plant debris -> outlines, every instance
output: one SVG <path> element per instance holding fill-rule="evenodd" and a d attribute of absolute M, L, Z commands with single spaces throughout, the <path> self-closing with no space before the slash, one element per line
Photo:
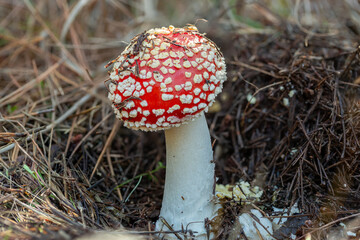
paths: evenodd
<path fill-rule="evenodd" d="M 357 212 L 360 206 L 359 179 L 360 147 L 359 143 L 360 89 L 356 81 L 360 73 L 359 56 L 359 47 L 342 38 L 309 36 L 295 28 L 273 37 L 271 42 L 262 35 L 253 36 L 247 39 L 242 38 L 238 40 L 239 52 L 231 63 L 233 78 L 226 91 L 228 98 L 220 112 L 216 113 L 212 125 L 215 138 L 223 153 L 218 155 L 217 161 L 225 161 L 220 165 L 232 170 L 224 173 L 222 181 L 227 181 L 238 178 L 239 174 L 246 179 L 252 179 L 256 176 L 258 168 L 265 164 L 268 170 L 266 193 L 267 197 L 258 205 L 265 206 L 289 206 L 297 202 L 303 213 L 310 213 L 312 219 L 316 220 L 312 227 L 331 222 L 342 216 Z M 249 100 L 249 94 L 257 101 Z"/>
<path fill-rule="evenodd" d="M 106 94 L 104 65 L 125 47 L 116 39 L 130 40 L 147 21 L 134 15 L 138 10 L 137 1 L 113 3 L 100 1 L 88 1 L 87 5 L 65 3 L 60 1 L 27 1 L 12 3 L 0 0 L 0 130 L 0 239 L 72 239 L 92 233 L 97 230 L 126 229 L 157 239 L 152 232 L 160 210 L 164 183 L 165 151 L 163 133 L 150 133 L 134 132 L 123 127 L 113 114 Z M 306 11 L 299 5 L 294 6 L 297 11 L 294 19 L 272 12 L 275 7 L 258 4 L 239 4 L 233 7 L 212 3 L 213 15 L 207 15 L 208 34 L 221 48 L 227 61 L 228 79 L 221 94 L 207 115 L 212 137 L 218 184 L 233 185 L 242 180 L 262 188 L 263 193 L 260 201 L 245 205 L 228 198 L 220 200 L 223 208 L 217 220 L 221 227 L 215 231 L 217 239 L 238 239 L 239 232 L 234 232 L 234 222 L 243 213 L 255 206 L 269 216 L 273 215 L 273 207 L 284 209 L 297 204 L 300 212 L 294 224 L 276 236 L 285 239 L 292 233 L 303 240 L 307 235 L 321 240 L 338 228 L 345 229 L 352 236 L 360 234 L 357 223 L 360 212 L 360 100 L 359 27 L 355 19 L 332 18 Z M 321 16 L 330 21 L 328 26 L 319 27 L 315 24 Z M 183 1 L 175 9 L 186 9 Z M 336 19 L 334 27 L 329 19 Z M 354 6 L 345 11 L 357 10 Z"/>

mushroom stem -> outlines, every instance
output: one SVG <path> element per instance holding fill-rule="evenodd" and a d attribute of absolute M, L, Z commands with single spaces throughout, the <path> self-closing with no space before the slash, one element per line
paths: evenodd
<path fill-rule="evenodd" d="M 214 170 L 213 155 L 208 127 L 204 114 L 196 119 L 180 126 L 165 130 L 166 146 L 166 176 L 163 200 L 160 215 L 172 228 L 175 231 L 183 229 L 195 232 L 196 239 L 207 239 L 204 219 L 211 219 L 214 215 L 216 207 L 213 201 L 214 177 Z M 156 229 L 160 231 L 171 231 L 162 223 L 161 219 L 157 222 Z M 176 240 L 175 235 L 167 235 L 167 238 L 172 237 Z"/>

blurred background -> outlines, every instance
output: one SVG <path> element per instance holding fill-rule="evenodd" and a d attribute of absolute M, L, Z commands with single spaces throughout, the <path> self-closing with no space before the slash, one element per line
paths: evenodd
<path fill-rule="evenodd" d="M 64 58 L 67 54 L 71 54 L 72 60 L 66 57 L 74 65 L 69 67 L 78 73 L 84 73 L 84 67 L 90 73 L 105 72 L 103 66 L 109 59 L 113 59 L 135 35 L 147 29 L 157 27 L 172 25 L 180 27 L 189 24 L 195 24 L 201 32 L 205 32 L 211 37 L 226 51 L 230 51 L 225 47 L 232 41 L 231 37 L 234 32 L 242 34 L 261 33 L 275 31 L 278 27 L 286 22 L 299 25 L 305 31 L 312 31 L 333 34 L 344 33 L 350 31 L 358 34 L 359 18 L 359 2 L 355 0 L 334 1 L 328 0 L 277 0 L 271 1 L 219 0 L 177 1 L 145 0 L 141 1 L 109 0 L 50 1 L 2 0 L 0 4 L 2 44 L 15 39 L 20 43 L 28 41 L 30 45 L 21 51 L 13 44 L 2 52 L 17 49 L 17 54 L 12 55 L 12 61 L 16 63 L 19 57 L 24 61 L 32 42 L 38 44 L 36 55 L 43 55 L 39 60 L 46 61 L 50 57 L 45 54 L 50 47 L 52 53 Z M 1 63 L 3 68 L 8 62 L 3 58 Z"/>
<path fill-rule="evenodd" d="M 98 76 L 105 72 L 104 65 L 111 59 L 115 58 L 135 35 L 147 29 L 157 27 L 172 25 L 180 27 L 189 24 L 195 24 L 201 32 L 206 32 L 225 52 L 227 59 L 231 59 L 232 45 L 234 33 L 245 34 L 266 33 L 270 34 L 285 24 L 295 24 L 302 28 L 306 33 L 319 32 L 326 34 L 345 34 L 352 31 L 355 35 L 359 32 L 360 10 L 359 2 L 355 0 L 334 1 L 328 0 L 276 0 L 272 1 L 218 0 L 179 1 L 153 0 L 134 1 L 116 0 L 43 1 L 17 0 L 1 0 L 0 5 L 0 12 L 1 16 L 0 29 L 2 44 L 13 42 L 1 51 L 1 68 L 8 68 L 11 59 L 11 66 L 15 67 L 17 63 L 22 65 L 26 63 L 28 68 L 33 68 L 34 62 L 33 55 L 37 55 L 36 63 L 41 68 L 61 59 L 66 61 L 66 66 L 90 84 L 86 71 L 96 82 L 105 76 Z M 12 73 L 35 77 L 31 71 L 24 73 Z M 6 74 L 2 74 L 2 81 L 8 81 L 10 77 Z M 6 55 L 10 51 L 15 52 L 10 56 Z"/>

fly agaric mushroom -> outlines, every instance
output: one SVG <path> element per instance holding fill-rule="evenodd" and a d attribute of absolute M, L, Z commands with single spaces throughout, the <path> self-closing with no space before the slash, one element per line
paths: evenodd
<path fill-rule="evenodd" d="M 213 195 L 214 183 L 214 167 L 212 150 L 209 132 L 204 114 L 214 102 L 216 96 L 221 92 L 223 83 L 226 79 L 226 70 L 225 61 L 222 54 L 215 44 L 198 31 L 196 27 L 192 25 L 182 28 L 176 28 L 172 26 L 148 30 L 136 36 L 121 54 L 107 65 L 114 64 L 113 68 L 110 74 L 109 93 L 108 97 L 113 103 L 113 108 L 117 117 L 123 121 L 125 126 L 132 129 L 150 131 L 165 130 L 166 146 L 166 172 L 165 187 L 160 217 L 155 229 L 166 231 L 186 229 L 191 229 L 198 239 L 205 238 L 207 234 L 205 220 L 213 217 L 217 210 Z"/>

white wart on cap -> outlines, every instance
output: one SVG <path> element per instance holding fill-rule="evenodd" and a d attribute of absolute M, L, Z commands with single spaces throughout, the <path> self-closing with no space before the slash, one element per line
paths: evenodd
<path fill-rule="evenodd" d="M 125 126 L 132 129 L 137 129 L 148 131 L 164 130 L 181 124 L 195 118 L 208 109 L 213 103 L 216 97 L 222 90 L 223 83 L 226 78 L 225 60 L 216 45 L 202 34 L 193 26 L 182 28 L 177 28 L 170 26 L 167 27 L 151 29 L 136 36 L 121 54 L 113 61 L 108 64 L 114 63 L 110 76 L 109 93 L 108 98 L 113 102 L 113 106 L 116 116 L 123 121 Z"/>

